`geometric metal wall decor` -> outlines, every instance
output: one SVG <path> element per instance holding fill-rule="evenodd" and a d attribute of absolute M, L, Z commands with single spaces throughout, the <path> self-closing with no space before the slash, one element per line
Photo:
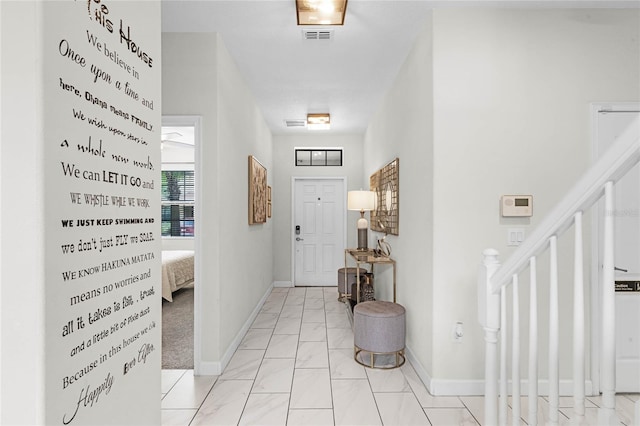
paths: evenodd
<path fill-rule="evenodd" d="M 395 159 L 370 176 L 370 190 L 376 192 L 376 206 L 374 210 L 370 212 L 370 226 L 373 231 L 383 232 L 387 234 L 398 235 L 399 231 L 399 158 Z"/>

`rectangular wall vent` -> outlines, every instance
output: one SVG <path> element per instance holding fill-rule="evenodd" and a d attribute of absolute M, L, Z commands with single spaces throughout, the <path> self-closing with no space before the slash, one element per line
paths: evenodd
<path fill-rule="evenodd" d="M 315 29 L 303 29 L 302 32 L 304 40 L 326 40 L 328 41 L 333 39 L 333 30 Z"/>
<path fill-rule="evenodd" d="M 304 119 L 286 119 L 285 122 L 286 127 L 291 128 L 298 128 L 302 127 L 302 128 L 306 127 L 306 120 Z"/>

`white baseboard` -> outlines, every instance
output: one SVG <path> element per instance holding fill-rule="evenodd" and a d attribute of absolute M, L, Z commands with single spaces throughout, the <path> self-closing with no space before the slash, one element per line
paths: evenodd
<path fill-rule="evenodd" d="M 200 361 L 196 369 L 195 374 L 204 376 L 217 375 L 221 375 L 249 329 L 251 325 L 257 316 L 272 290 L 273 285 L 267 289 L 267 290 L 252 312 L 251 314 L 230 345 L 225 352 L 225 353 L 221 360 L 217 362 L 210 362 Z"/>
<path fill-rule="evenodd" d="M 252 312 L 251 314 L 230 345 L 225 352 L 221 360 L 218 364 L 220 364 L 220 372 L 216 374 L 222 373 L 230 361 L 230 360 L 242 341 L 247 332 L 257 316 L 272 290 L 274 286 L 272 284 L 267 290 Z"/>
<path fill-rule="evenodd" d="M 432 395 L 443 396 L 479 396 L 484 395 L 484 380 L 459 380 L 433 379 L 429 390 Z M 559 384 L 559 396 L 573 396 L 573 380 L 561 380 Z M 538 396 L 549 396 L 549 381 L 541 378 L 538 382 Z M 528 380 L 522 380 L 520 384 L 520 392 L 522 396 L 528 396 Z M 593 395 L 593 390 L 592 383 L 590 380 L 585 382 L 585 395 L 589 396 Z M 509 380 L 507 393 L 512 394 L 512 384 Z"/>
<path fill-rule="evenodd" d="M 410 347 L 405 347 L 405 354 L 409 362 L 410 362 L 418 376 L 425 386 L 429 392 L 433 395 L 433 392 L 431 391 L 432 383 L 431 385 L 432 380 L 431 378 L 424 368 L 418 361 Z"/>
<path fill-rule="evenodd" d="M 432 378 L 418 361 L 411 349 L 408 346 L 405 351 L 407 357 L 419 377 L 431 395 L 438 396 L 479 396 L 484 395 L 484 380 L 475 380 L 471 379 L 467 380 L 437 379 Z M 559 384 L 559 392 L 560 396 L 573 396 L 573 380 L 561 380 Z M 538 380 L 538 391 L 539 395 L 548 396 L 549 382 L 545 379 Z M 593 396 L 593 385 L 590 379 L 585 382 L 585 395 L 589 396 Z M 526 396 L 528 393 L 528 380 L 520 380 L 521 396 Z M 512 381 L 508 381 L 508 393 L 511 394 Z"/>
<path fill-rule="evenodd" d="M 573 396 L 573 380 L 560 380 L 559 387 L 559 396 Z M 545 379 L 540 379 L 538 382 L 538 394 L 544 396 L 549 396 L 549 382 Z M 585 380 L 585 396 L 594 396 L 592 380 Z M 528 380 L 521 380 L 520 387 L 522 396 L 528 395 Z M 512 383 L 510 379 L 507 386 L 508 388 L 507 392 L 510 394 L 512 389 Z"/>
<path fill-rule="evenodd" d="M 411 349 L 408 346 L 405 350 L 407 358 L 411 363 L 418 376 L 421 380 L 431 395 L 438 396 L 471 396 L 484 395 L 484 380 L 461 380 L 435 379 L 430 376 L 425 369 L 417 359 Z"/>
<path fill-rule="evenodd" d="M 221 363 L 219 362 L 200 362 L 198 373 L 197 375 L 206 376 L 217 376 L 221 374 L 222 370 Z"/>
<path fill-rule="evenodd" d="M 294 287 L 292 282 L 290 281 L 274 281 L 273 283 L 273 287 L 276 288 L 290 288 Z"/>
<path fill-rule="evenodd" d="M 475 396 L 484 395 L 484 380 L 461 380 L 439 379 L 433 379 L 431 385 L 430 394 L 438 396 Z"/>

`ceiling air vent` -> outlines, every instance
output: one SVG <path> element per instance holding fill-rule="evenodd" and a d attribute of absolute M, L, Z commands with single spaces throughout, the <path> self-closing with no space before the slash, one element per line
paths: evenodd
<path fill-rule="evenodd" d="M 285 119 L 284 121 L 287 128 L 302 128 L 306 127 L 306 120 L 304 119 Z"/>
<path fill-rule="evenodd" d="M 317 29 L 303 29 L 302 32 L 304 40 L 333 40 L 333 30 Z"/>

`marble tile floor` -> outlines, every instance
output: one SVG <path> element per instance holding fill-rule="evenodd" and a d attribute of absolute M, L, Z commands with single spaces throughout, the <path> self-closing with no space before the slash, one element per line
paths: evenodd
<path fill-rule="evenodd" d="M 310 287 L 306 288 L 274 288 L 222 375 L 218 376 L 194 376 L 192 370 L 162 370 L 162 426 L 230 425 L 433 425 L 480 425 L 483 420 L 483 397 L 437 397 L 429 394 L 409 362 L 399 369 L 377 370 L 362 367 L 353 360 L 353 334 L 345 305 L 337 301 L 337 287 Z M 634 404 L 640 395 L 617 395 L 617 408 L 620 419 L 627 425 L 632 423 Z M 597 408 L 601 401 L 597 398 L 588 398 L 586 415 L 579 424 L 598 425 Z M 571 398 L 562 398 L 560 424 L 569 424 L 572 413 Z M 539 398 L 538 420 L 546 420 L 546 399 Z M 521 406 L 522 424 L 527 424 L 527 399 L 523 397 Z"/>

